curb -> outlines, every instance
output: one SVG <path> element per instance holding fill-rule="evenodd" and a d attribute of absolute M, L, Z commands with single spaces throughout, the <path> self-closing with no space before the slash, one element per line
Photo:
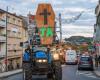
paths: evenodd
<path fill-rule="evenodd" d="M 100 77 L 100 74 L 98 74 L 96 69 L 94 69 L 93 73 L 98 77 Z"/>
<path fill-rule="evenodd" d="M 12 71 L 1 73 L 0 74 L 0 80 L 2 78 L 6 78 L 13 75 L 22 73 L 22 69 L 14 71 Z"/>
<path fill-rule="evenodd" d="M 100 75 L 98 75 L 98 74 L 95 70 L 94 73 L 97 77 L 100 77 Z"/>

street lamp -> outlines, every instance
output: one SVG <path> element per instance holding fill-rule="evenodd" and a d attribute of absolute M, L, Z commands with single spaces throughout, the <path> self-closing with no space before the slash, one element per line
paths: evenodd
<path fill-rule="evenodd" d="M 7 21 L 8 11 L 8 5 L 6 8 L 6 57 L 5 55 L 6 63 L 6 73 L 8 71 L 7 60 L 7 25 L 8 19 Z"/>

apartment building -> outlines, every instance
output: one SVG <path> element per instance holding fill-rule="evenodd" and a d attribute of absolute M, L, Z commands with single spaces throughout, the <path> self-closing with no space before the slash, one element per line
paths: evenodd
<path fill-rule="evenodd" d="M 6 63 L 8 66 L 8 70 L 17 69 L 15 68 L 20 68 L 22 65 L 22 57 L 23 49 L 24 48 L 20 47 L 20 42 L 22 42 L 26 40 L 26 42 L 28 38 L 28 34 L 26 34 L 27 30 L 26 32 L 26 27 L 23 26 L 25 26 L 22 18 L 18 16 L 15 14 L 10 13 L 3 10 L 0 11 L 2 11 L 4 15 L 1 16 L 4 18 L 6 18 L 7 15 L 7 60 L 6 59 L 7 62 Z M 1 47 L 5 50 L 2 51 L 6 51 L 5 49 L 6 49 L 5 47 L 4 49 L 3 46 Z"/>
<path fill-rule="evenodd" d="M 28 25 L 29 23 L 28 28 L 28 32 L 29 38 L 30 44 L 32 39 L 33 39 L 33 35 L 35 34 L 36 23 L 36 19 L 35 15 L 30 14 L 29 13 L 27 17 L 28 19 Z"/>
<path fill-rule="evenodd" d="M 96 18 L 96 23 L 94 27 L 94 41 L 96 48 L 96 52 L 99 57 L 100 55 L 100 0 L 99 1 L 99 2 L 95 10 Z"/>
<path fill-rule="evenodd" d="M 1 9 L 0 11 L 0 72 L 6 71 L 5 70 L 5 61 L 6 47 L 6 26 L 5 15 L 3 11 Z"/>

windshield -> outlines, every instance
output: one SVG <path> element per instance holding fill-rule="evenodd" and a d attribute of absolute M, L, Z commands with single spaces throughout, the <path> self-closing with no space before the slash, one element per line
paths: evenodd
<path fill-rule="evenodd" d="M 81 61 L 90 61 L 91 59 L 92 58 L 86 57 L 81 57 Z"/>

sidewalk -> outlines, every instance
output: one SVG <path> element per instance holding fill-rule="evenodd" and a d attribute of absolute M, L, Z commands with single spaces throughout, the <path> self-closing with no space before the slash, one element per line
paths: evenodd
<path fill-rule="evenodd" d="M 99 78 L 100 76 L 100 65 L 97 67 L 95 67 L 94 72 Z"/>
<path fill-rule="evenodd" d="M 0 78 L 3 78 L 14 75 L 22 72 L 22 69 L 17 69 L 19 70 L 10 71 L 2 73 L 0 73 Z"/>

